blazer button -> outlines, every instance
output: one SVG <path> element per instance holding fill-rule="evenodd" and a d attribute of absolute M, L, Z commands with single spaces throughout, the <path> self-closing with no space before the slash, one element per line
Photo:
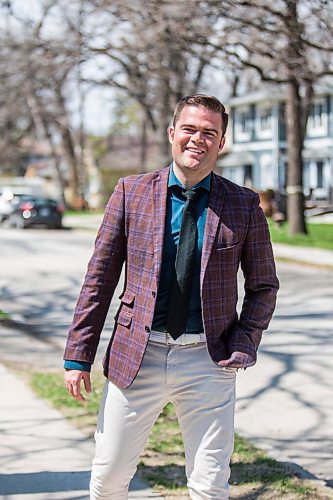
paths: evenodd
<path fill-rule="evenodd" d="M 150 332 L 150 328 L 147 326 L 145 326 L 145 330 L 148 334 Z"/>

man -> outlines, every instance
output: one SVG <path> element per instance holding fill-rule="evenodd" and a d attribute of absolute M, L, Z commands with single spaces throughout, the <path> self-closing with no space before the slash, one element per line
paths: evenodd
<path fill-rule="evenodd" d="M 96 433 L 96 453 L 93 462 L 90 490 L 91 499 L 123 500 L 128 498 L 128 486 L 153 423 L 167 402 L 174 402 L 184 440 L 188 488 L 192 499 L 228 499 L 229 462 L 233 447 L 233 426 L 236 370 L 254 365 L 262 331 L 267 328 L 274 309 L 278 286 L 267 224 L 256 193 L 226 180 L 212 172 L 218 156 L 224 145 L 228 116 L 222 103 L 213 97 L 198 94 L 183 98 L 177 105 L 169 132 L 173 159 L 172 166 L 156 172 L 120 179 L 108 203 L 76 309 L 65 352 L 65 383 L 69 392 L 80 401 L 84 401 L 80 386 L 83 379 L 86 391 L 91 391 L 89 371 L 94 359 L 106 315 L 124 263 L 126 271 L 124 287 L 112 337 L 104 361 L 104 373 L 108 380 L 104 388 Z M 245 295 L 240 316 L 236 313 L 237 293 L 237 272 L 240 264 L 245 278 Z"/>

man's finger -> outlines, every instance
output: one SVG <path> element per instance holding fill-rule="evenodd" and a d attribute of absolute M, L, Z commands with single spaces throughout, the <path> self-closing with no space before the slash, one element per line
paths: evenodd
<path fill-rule="evenodd" d="M 232 362 L 231 358 L 230 358 L 226 360 L 222 360 L 217 363 L 219 366 L 224 367 L 229 367 L 232 363 Z"/>
<path fill-rule="evenodd" d="M 91 373 L 87 372 L 83 375 L 84 385 L 86 392 L 91 393 L 92 389 L 91 383 L 90 374 Z"/>
<path fill-rule="evenodd" d="M 243 368 L 244 366 L 244 365 L 241 361 L 233 359 L 232 360 L 232 357 L 226 360 L 222 360 L 218 362 L 218 365 L 222 367 L 229 368 Z"/>

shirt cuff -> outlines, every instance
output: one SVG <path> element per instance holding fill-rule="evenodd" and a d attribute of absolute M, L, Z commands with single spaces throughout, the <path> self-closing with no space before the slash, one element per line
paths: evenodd
<path fill-rule="evenodd" d="M 64 363 L 64 368 L 68 370 L 75 370 L 91 372 L 91 363 L 80 361 L 65 360 Z"/>

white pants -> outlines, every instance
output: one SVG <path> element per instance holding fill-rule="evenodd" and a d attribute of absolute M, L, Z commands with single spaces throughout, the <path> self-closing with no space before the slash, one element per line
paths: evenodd
<path fill-rule="evenodd" d="M 228 481 L 230 473 L 229 463 L 233 448 L 235 392 L 235 369 L 222 369 L 212 362 L 205 343 L 184 346 L 176 345 L 165 345 L 149 342 L 140 371 L 131 386 L 123 391 L 110 382 L 106 382 L 103 392 L 95 437 L 96 443 L 96 452 L 93 462 L 90 488 L 91 500 L 128 500 L 128 487 L 131 479 L 135 473 L 139 457 L 149 436 L 150 430 L 165 405 L 169 402 L 174 403 L 182 434 L 185 448 L 187 481 L 190 495 L 193 500 L 206 499 L 223 500 L 228 498 Z"/>

